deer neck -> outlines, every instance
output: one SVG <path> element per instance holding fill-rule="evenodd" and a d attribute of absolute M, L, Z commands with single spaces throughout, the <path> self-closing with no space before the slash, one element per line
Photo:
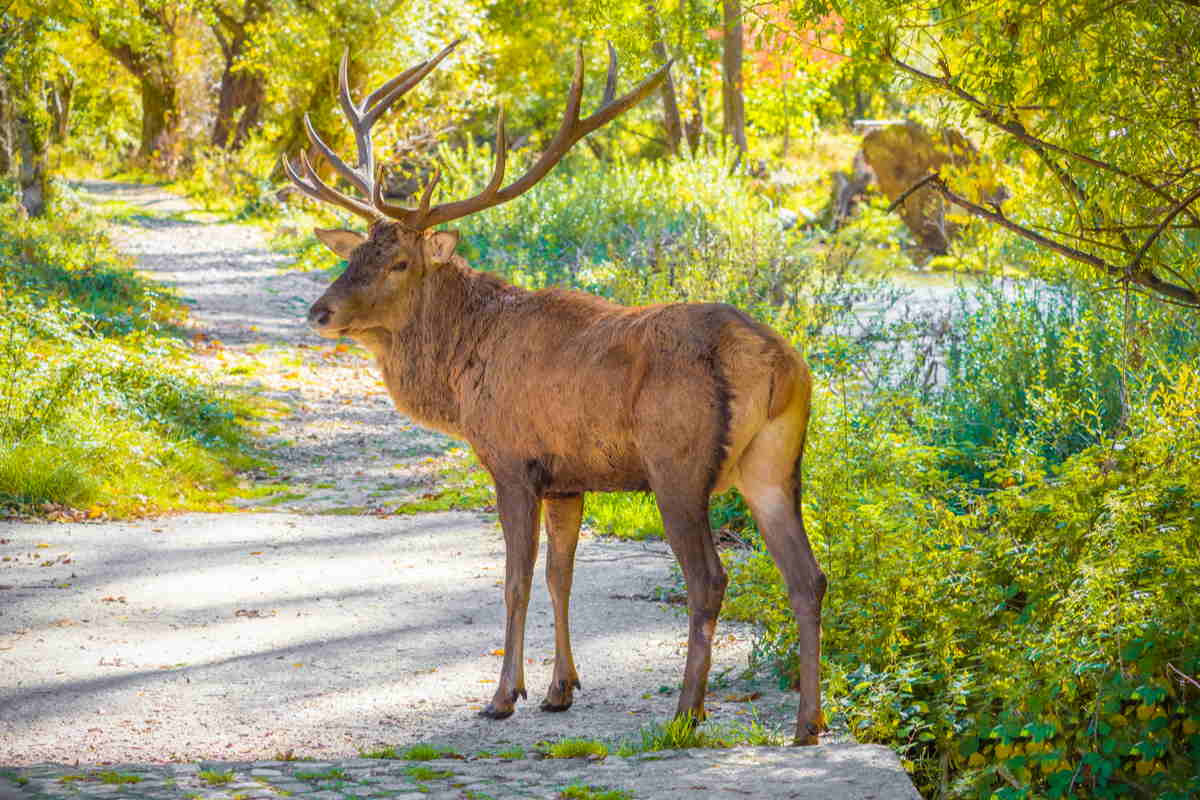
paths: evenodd
<path fill-rule="evenodd" d="M 496 320 L 522 291 L 492 274 L 471 269 L 461 257 L 455 256 L 452 263 L 441 266 L 425 279 L 421 294 L 403 323 L 394 329 L 379 328 L 364 332 L 358 340 L 373 353 L 397 409 L 421 424 L 460 438 L 466 436 L 460 425 L 463 376 L 475 361 L 475 356 L 492 331 L 497 329 Z"/>

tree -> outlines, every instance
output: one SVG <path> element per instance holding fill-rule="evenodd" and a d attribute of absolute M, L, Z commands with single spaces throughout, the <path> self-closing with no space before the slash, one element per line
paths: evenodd
<path fill-rule="evenodd" d="M 17 176 L 22 206 L 30 216 L 42 216 L 47 208 L 49 191 L 47 161 L 47 149 L 49 121 L 44 99 L 43 71 L 46 54 L 41 38 L 48 21 L 41 9 L 10 3 L 0 21 L 0 60 L 5 78 L 5 98 L 11 105 L 6 117 L 11 117 L 10 144 L 17 163 Z M 10 75 L 23 76 L 24 87 L 14 93 L 6 78 Z"/>
<path fill-rule="evenodd" d="M 683 126 L 676 96 L 675 83 L 669 71 L 660 91 L 663 107 L 663 126 L 668 152 L 674 156 L 679 153 L 683 135 Z M 652 42 L 651 49 L 656 59 L 661 63 L 666 62 L 669 58 L 668 50 L 663 37 L 662 26 L 654 0 L 646 0 L 645 5 L 649 33 Z"/>
<path fill-rule="evenodd" d="M 722 84 L 723 118 L 723 138 L 730 138 L 740 157 L 747 149 L 742 73 L 742 66 L 744 47 L 744 31 L 740 0 L 722 0 L 723 19 Z"/>
<path fill-rule="evenodd" d="M 271 0 L 241 0 L 241 2 L 224 4 L 219 2 L 213 5 L 210 26 L 220 46 L 223 59 L 218 104 L 212 131 L 212 144 L 223 149 L 238 149 L 243 145 L 249 135 L 259 124 L 265 95 L 266 72 L 245 63 L 250 37 L 256 25 L 267 16 L 271 9 Z"/>
<path fill-rule="evenodd" d="M 141 129 L 137 158 L 144 162 L 152 162 L 169 173 L 174 172 L 180 153 L 178 130 L 180 119 L 179 96 L 179 78 L 175 56 L 178 30 L 183 16 L 191 10 L 187 3 L 168 0 L 102 0 L 81 7 L 81 13 L 93 38 L 138 81 L 141 98 Z"/>
<path fill-rule="evenodd" d="M 923 4 L 897 4 L 889 0 L 865 0 L 851 4 L 817 0 L 791 12 L 805 23 L 835 11 L 845 17 L 843 43 L 854 58 L 885 62 L 911 84 L 916 100 L 935 100 L 947 115 L 989 134 L 994 152 L 1022 174 L 1018 181 L 1028 201 L 1002 209 L 984 199 L 987 189 L 949 174 L 929 178 L 928 184 L 964 211 L 1011 231 L 1044 252 L 1057 254 L 1050 267 L 1061 270 L 1065 258 L 1092 281 L 1200 309 L 1200 4 L 1197 0 L 1058 0 L 1033 4 L 1015 0 L 939 0 Z"/>

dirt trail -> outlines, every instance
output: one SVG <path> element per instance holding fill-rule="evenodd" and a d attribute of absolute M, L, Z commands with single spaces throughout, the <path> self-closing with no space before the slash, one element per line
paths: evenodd
<path fill-rule="evenodd" d="M 304 320 L 308 308 L 331 281 L 325 273 L 290 270 L 290 259 L 267 248 L 264 230 L 250 225 L 200 220 L 183 199 L 152 186 L 86 180 L 79 187 L 96 202 L 123 202 L 146 210 L 146 215 L 128 214 L 113 232 L 118 247 L 137 258 L 140 271 L 177 290 L 189 305 L 197 359 L 225 382 L 245 386 L 281 405 L 281 416 L 262 426 L 263 439 L 280 471 L 272 479 L 288 485 L 288 491 L 271 501 L 282 509 L 298 511 L 369 511 L 399 500 L 433 480 L 425 461 L 453 444 L 451 440 L 413 425 L 394 409 L 364 350 L 356 346 L 331 342 L 313 335 Z"/>
<path fill-rule="evenodd" d="M 331 758 L 378 745 L 433 741 L 470 752 L 569 736 L 618 740 L 673 711 L 683 665 L 687 623 L 678 606 L 648 601 L 658 586 L 672 586 L 671 559 L 661 543 L 650 546 L 584 536 L 573 599 L 573 637 L 584 691 L 566 715 L 537 712 L 549 678 L 554 638 L 547 592 L 538 581 L 532 601 L 526 653 L 529 697 L 512 719 L 497 723 L 474 716 L 493 691 L 502 640 L 503 544 L 494 517 L 473 512 L 390 518 L 346 511 L 380 507 L 433 479 L 426 460 L 449 444 L 395 413 L 364 355 L 315 338 L 304 326 L 304 312 L 329 278 L 286 270 L 287 259 L 265 249 L 263 232 L 247 225 L 201 222 L 184 215 L 186 204 L 155 188 L 91 182 L 82 187 L 99 201 L 122 200 L 148 209 L 117 226 L 117 240 L 147 274 L 178 289 L 191 305 L 199 359 L 224 378 L 243 382 L 289 409 L 263 433 L 283 474 L 299 490 L 273 514 L 185 515 L 145 522 L 58 525 L 0 522 L 0 764 L 270 758 L 285 752 Z M 723 723 L 761 717 L 768 725 L 788 728 L 796 698 L 737 678 L 747 663 L 753 632 L 746 626 L 722 624 L 714 657 L 711 711 Z"/>

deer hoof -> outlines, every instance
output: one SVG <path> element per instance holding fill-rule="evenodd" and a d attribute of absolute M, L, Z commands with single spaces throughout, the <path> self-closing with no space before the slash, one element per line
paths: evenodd
<path fill-rule="evenodd" d="M 478 712 L 478 716 L 494 720 L 502 720 L 512 716 L 515 709 L 511 708 L 507 709 L 498 709 L 493 703 L 489 703 L 485 708 Z"/>
<path fill-rule="evenodd" d="M 572 688 L 579 688 L 580 684 L 577 678 L 569 681 L 561 680 L 551 686 L 550 690 L 540 706 L 540 710 L 546 712 L 563 712 L 569 709 L 573 703 Z"/>

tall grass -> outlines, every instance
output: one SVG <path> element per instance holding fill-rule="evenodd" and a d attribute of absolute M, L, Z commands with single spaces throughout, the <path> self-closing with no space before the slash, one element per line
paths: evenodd
<path fill-rule="evenodd" d="M 141 278 L 113 248 L 99 221 L 77 204 L 64 187 L 59 207 L 42 219 L 23 219 L 9 198 L 0 213 L 0 505 L 37 510 L 49 505 L 91 509 L 93 514 L 121 515 L 176 508 L 215 508 L 236 483 L 235 469 L 249 465 L 248 436 L 242 425 L 248 404 L 222 392 L 188 365 L 186 344 L 174 332 L 185 310 L 169 293 Z"/>

